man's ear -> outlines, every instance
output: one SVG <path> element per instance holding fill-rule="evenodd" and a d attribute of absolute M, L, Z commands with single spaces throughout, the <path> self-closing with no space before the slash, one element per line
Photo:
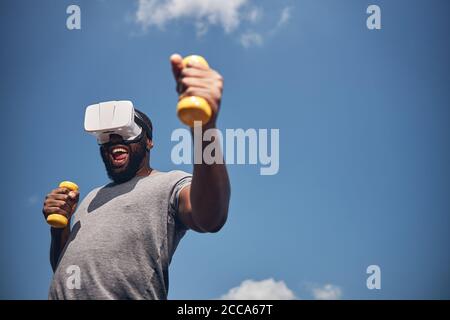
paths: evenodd
<path fill-rule="evenodd" d="M 147 139 L 146 148 L 147 151 L 150 151 L 153 147 L 153 141 L 149 139 Z"/>

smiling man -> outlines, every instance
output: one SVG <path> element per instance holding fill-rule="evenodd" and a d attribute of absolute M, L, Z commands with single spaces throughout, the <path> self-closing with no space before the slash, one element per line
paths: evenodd
<path fill-rule="evenodd" d="M 102 187 L 92 190 L 77 207 L 79 193 L 62 188 L 54 189 L 45 199 L 43 211 L 45 219 L 49 214 L 58 213 L 73 219 L 72 225 L 62 229 L 51 228 L 50 260 L 54 273 L 49 293 L 49 299 L 167 299 L 169 281 L 168 268 L 177 245 L 188 229 L 200 232 L 218 232 L 226 221 L 230 196 L 230 184 L 225 164 L 194 164 L 193 175 L 180 171 L 162 172 L 150 167 L 150 151 L 153 146 L 153 126 L 149 118 L 139 110 L 135 110 L 135 120 L 142 133 L 130 139 L 114 132 L 100 142 L 100 153 L 108 175 L 112 182 Z M 174 54 L 170 59 L 179 94 L 183 96 L 199 96 L 207 100 L 213 112 L 211 120 L 204 125 L 204 129 L 215 128 L 222 94 L 223 79 L 218 73 L 199 64 L 192 63 L 183 68 L 182 57 Z"/>

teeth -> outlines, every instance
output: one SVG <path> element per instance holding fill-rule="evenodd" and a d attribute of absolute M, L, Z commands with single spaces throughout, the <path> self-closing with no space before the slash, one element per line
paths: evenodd
<path fill-rule="evenodd" d="M 127 153 L 127 150 L 123 148 L 119 147 L 120 148 L 114 148 L 112 151 L 113 154 L 121 152 L 123 153 Z"/>

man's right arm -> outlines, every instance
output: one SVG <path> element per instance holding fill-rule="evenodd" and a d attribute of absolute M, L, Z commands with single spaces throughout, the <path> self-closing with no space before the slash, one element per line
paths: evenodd
<path fill-rule="evenodd" d="M 66 216 L 69 221 L 76 208 L 79 198 L 79 191 L 71 191 L 65 188 L 57 188 L 48 194 L 45 199 L 44 206 L 42 211 L 45 219 L 51 214 L 60 214 Z M 70 223 L 64 228 L 55 228 L 51 227 L 50 261 L 53 271 L 56 271 L 57 263 L 69 237 L 70 233 Z"/>

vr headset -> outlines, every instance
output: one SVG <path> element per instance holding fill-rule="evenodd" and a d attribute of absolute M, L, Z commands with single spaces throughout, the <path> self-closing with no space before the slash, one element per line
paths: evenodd
<path fill-rule="evenodd" d="M 147 125 L 141 115 L 137 112 L 135 110 L 131 101 L 127 101 L 112 101 L 89 105 L 86 109 L 85 113 L 84 126 L 86 132 L 96 137 L 98 144 L 107 144 L 110 140 L 110 134 L 116 134 L 121 136 L 124 144 L 130 144 L 141 140 L 145 133 L 149 139 L 152 139 L 152 128 Z"/>

